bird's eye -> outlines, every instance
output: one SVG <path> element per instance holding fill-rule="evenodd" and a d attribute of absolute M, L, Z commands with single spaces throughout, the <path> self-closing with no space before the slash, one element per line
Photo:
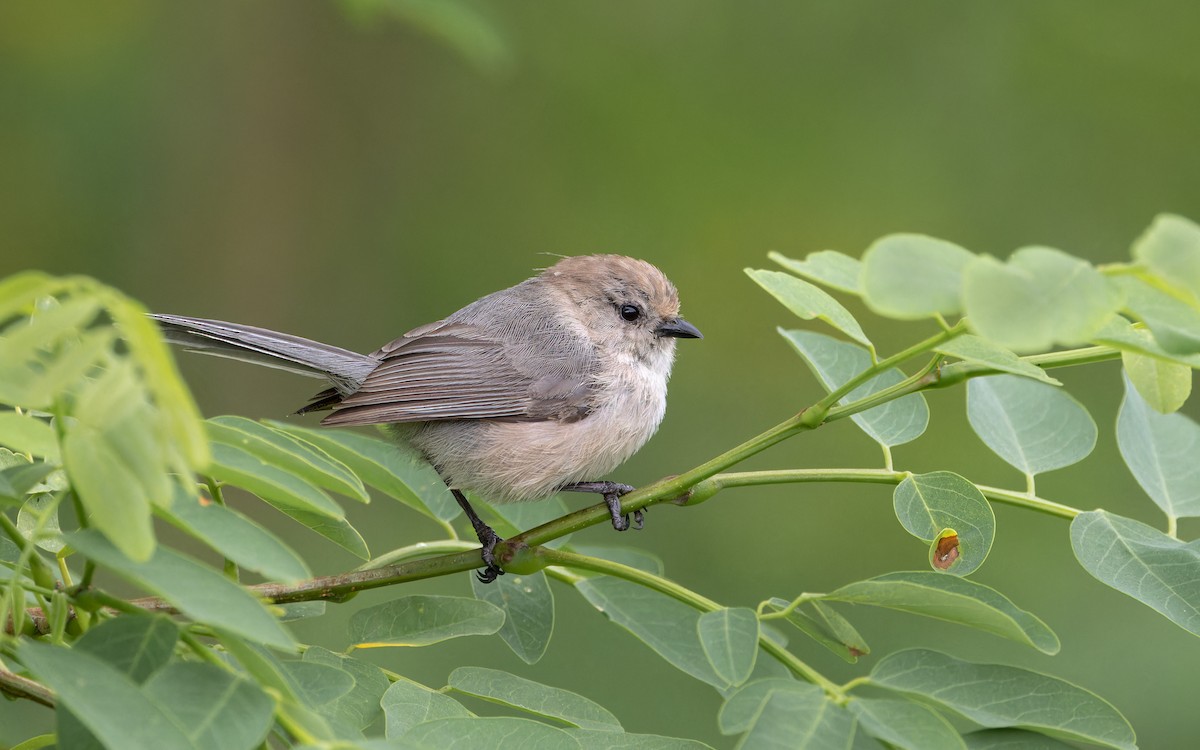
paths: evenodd
<path fill-rule="evenodd" d="M 624 320 L 631 322 L 637 320 L 641 315 L 641 309 L 635 305 L 629 304 L 624 304 L 619 309 L 619 313 Z"/>

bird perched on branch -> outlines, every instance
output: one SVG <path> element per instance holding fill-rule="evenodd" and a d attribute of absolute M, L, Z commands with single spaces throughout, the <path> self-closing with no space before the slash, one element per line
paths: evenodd
<path fill-rule="evenodd" d="M 462 491 L 470 490 L 493 502 L 538 500 L 565 489 L 603 494 L 616 530 L 627 530 L 630 518 L 621 512 L 620 496 L 634 489 L 628 485 L 598 480 L 634 454 L 655 432 L 665 413 L 667 382 L 674 359 L 676 338 L 703 338 L 699 330 L 680 316 L 677 290 L 660 270 L 645 261 L 614 255 L 566 257 L 531 279 L 477 300 L 440 321 L 418 327 L 367 355 L 266 329 L 174 315 L 153 314 L 170 342 L 194 350 L 327 379 L 332 387 L 315 395 L 298 413 L 332 409 L 321 424 L 338 426 L 386 424 L 395 436 L 418 449 L 439 472 L 471 522 L 480 541 L 485 569 L 476 575 L 487 584 L 503 573 L 493 555 L 499 536 L 475 513 Z M 641 511 L 634 511 L 634 527 L 641 528 Z"/>

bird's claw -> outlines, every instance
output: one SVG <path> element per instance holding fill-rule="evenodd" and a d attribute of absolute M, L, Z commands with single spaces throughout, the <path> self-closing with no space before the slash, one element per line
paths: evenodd
<path fill-rule="evenodd" d="M 486 527 L 490 534 L 485 534 L 486 539 L 481 539 L 481 557 L 485 565 L 484 570 L 475 572 L 476 578 L 483 584 L 493 583 L 500 575 L 504 575 L 505 571 L 496 563 L 494 551 L 497 544 L 503 540 L 488 527 Z"/>

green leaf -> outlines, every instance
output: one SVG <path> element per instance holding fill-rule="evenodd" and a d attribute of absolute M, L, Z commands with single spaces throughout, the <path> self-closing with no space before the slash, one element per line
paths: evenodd
<path fill-rule="evenodd" d="M 208 465 L 210 460 L 208 445 L 197 406 L 179 373 L 174 360 L 157 324 L 148 315 L 148 311 L 141 305 L 120 295 L 116 295 L 107 307 L 115 325 L 119 329 L 130 354 L 144 375 L 144 383 L 159 410 L 159 421 L 170 437 L 169 443 L 173 449 L 178 451 L 191 469 L 199 470 Z"/>
<path fill-rule="evenodd" d="M 24 271 L 0 280 L 0 323 L 4 323 L 13 316 L 27 312 L 27 308 L 31 308 L 39 298 L 55 295 L 63 282 L 46 274 L 36 271 Z"/>
<path fill-rule="evenodd" d="M 935 351 L 973 365 L 979 365 L 1000 371 L 1034 379 L 1055 386 L 1060 386 L 1061 382 L 1051 376 L 1044 370 L 1019 357 L 1012 351 L 980 337 L 964 333 L 936 347 Z"/>
<path fill-rule="evenodd" d="M 404 741 L 413 747 L 422 750 L 510 750 L 515 747 L 524 750 L 581 750 L 580 744 L 566 731 L 534 720 L 513 717 L 441 718 L 416 726 L 403 736 Z"/>
<path fill-rule="evenodd" d="M 570 691 L 541 684 L 503 671 L 478 667 L 459 667 L 450 674 L 447 684 L 454 690 L 496 703 L 532 713 L 538 716 L 557 720 L 574 727 L 615 732 L 623 731 L 621 724 L 611 712 L 593 701 Z"/>
<path fill-rule="evenodd" d="M 36 379 L 27 386 L 27 401 L 31 403 L 52 404 L 65 393 L 78 385 L 83 378 L 104 362 L 110 356 L 117 332 L 111 328 L 92 328 L 60 343 L 56 358 L 46 363 Z"/>
<path fill-rule="evenodd" d="M 740 685 L 748 680 L 753 670 L 758 650 L 759 634 L 759 623 L 754 611 L 747 608 L 724 608 L 714 611 L 703 613 L 697 621 L 698 635 L 703 651 L 715 673 L 726 683 L 733 686 Z"/>
<path fill-rule="evenodd" d="M 167 714 L 147 697 L 132 679 L 99 658 L 82 650 L 71 650 L 26 640 L 18 643 L 17 657 L 37 678 L 55 691 L 61 705 L 70 710 L 87 729 L 107 747 L 125 750 L 194 750 L 195 746 Z"/>
<path fill-rule="evenodd" d="M 893 234 L 879 239 L 865 252 L 862 262 L 861 282 L 865 301 L 872 310 L 884 316 L 905 320 L 925 318 L 940 314 L 951 315 L 960 312 L 964 269 L 976 256 L 954 243 L 918 234 Z"/>
<path fill-rule="evenodd" d="M 16 452 L 25 453 L 44 458 L 57 464 L 60 460 L 57 437 L 53 428 L 47 421 L 33 416 L 9 411 L 0 413 L 0 443 Z"/>
<path fill-rule="evenodd" d="M 1190 367 L 1181 363 L 1166 361 L 1158 358 L 1122 351 L 1123 367 L 1126 375 L 1146 402 L 1156 411 L 1162 414 L 1167 414 L 1177 411 L 1187 401 L 1192 389 L 1192 371 Z"/>
<path fill-rule="evenodd" d="M 1080 514 L 1071 523 L 1071 539 L 1074 552 L 1083 567 L 1100 581 L 1146 604 L 1193 634 L 1200 635 L 1200 540 L 1184 543 L 1140 522 L 1104 511 L 1092 511 Z"/>
<path fill-rule="evenodd" d="M 457 701 L 442 693 L 405 679 L 400 679 L 391 685 L 385 692 L 380 702 L 385 716 L 386 738 L 397 739 L 419 724 L 446 718 L 466 718 L 474 716 Z"/>
<path fill-rule="evenodd" d="M 1190 295 L 1193 300 L 1200 300 L 1200 226 L 1183 217 L 1169 214 L 1159 214 L 1144 234 L 1139 237 L 1132 247 L 1132 257 L 1148 267 L 1158 277 L 1167 281 L 1182 294 Z"/>
<path fill-rule="evenodd" d="M 411 448 L 346 430 L 336 429 L 313 430 L 275 421 L 268 421 L 271 426 L 298 437 L 320 448 L 347 466 L 366 483 L 391 497 L 436 520 L 450 520 L 458 516 L 461 510 L 437 472 Z"/>
<path fill-rule="evenodd" d="M 353 688 L 325 706 L 325 714 L 357 729 L 367 729 L 382 712 L 380 701 L 390 684 L 383 670 L 371 663 L 327 650 L 318 646 L 312 646 L 304 652 L 303 663 L 313 663 L 338 669 L 352 678 Z"/>
<path fill-rule="evenodd" d="M 88 630 L 75 644 L 75 648 L 96 656 L 140 684 L 169 661 L 179 637 L 178 628 L 169 618 L 161 615 L 127 615 L 104 621 Z"/>
<path fill-rule="evenodd" d="M 698 630 L 699 612 L 684 603 L 653 590 L 616 578 L 605 576 L 585 579 L 575 584 L 577 590 L 598 610 L 618 625 L 627 630 L 678 669 L 719 689 L 728 688 L 728 683 L 715 672 L 706 655 L 699 639 Z"/>
<path fill-rule="evenodd" d="M 873 737 L 901 750 L 965 750 L 966 746 L 961 736 L 947 720 L 935 711 L 921 704 L 906 700 L 853 697 L 848 706 L 864 730 Z"/>
<path fill-rule="evenodd" d="M 834 611 L 830 608 L 818 611 L 815 616 L 810 616 L 797 607 L 789 612 L 785 618 L 811 638 L 849 663 L 856 663 L 859 657 L 868 654 L 870 650 L 864 640 L 850 624 L 839 616 L 839 629 L 835 632 L 824 615 Z M 777 612 L 786 609 L 791 602 L 778 598 L 771 598 L 767 604 L 768 608 Z"/>
<path fill-rule="evenodd" d="M 936 651 L 913 649 L 891 654 L 879 662 L 871 672 L 870 679 L 874 685 L 938 703 L 985 727 L 1020 727 L 1050 732 L 1062 737 L 1127 750 L 1136 748 L 1134 732 L 1123 716 L 1110 704 L 1089 691 L 1053 677 L 1007 665 L 969 663 Z"/>
<path fill-rule="evenodd" d="M 730 696 L 722 707 L 718 717 L 719 727 L 724 734 L 744 733 L 738 748 L 804 748 L 808 750 L 849 750 L 855 733 L 855 719 L 847 710 L 830 700 L 820 688 L 810 684 L 776 678 L 748 683 Z"/>
<path fill-rule="evenodd" d="M 1098 332 L 1092 342 L 1098 344 L 1111 346 L 1125 352 L 1131 352 L 1167 361 L 1182 363 L 1194 369 L 1200 367 L 1200 354 L 1182 355 L 1168 352 L 1159 345 L 1149 330 L 1139 323 L 1135 324 L 1120 316 L 1116 316 Z"/>
<path fill-rule="evenodd" d="M 654 735 L 621 733 L 596 730 L 567 729 L 566 732 L 580 744 L 582 750 L 713 750 L 709 745 L 695 740 L 675 738 Z"/>
<path fill-rule="evenodd" d="M 238 416 L 221 416 L 208 420 L 208 424 L 223 427 L 221 441 L 238 445 L 273 464 L 307 480 L 311 483 L 353 499 L 366 503 L 370 500 L 362 481 L 349 467 L 316 445 L 287 432 L 266 424 Z"/>
<path fill-rule="evenodd" d="M 212 463 L 208 471 L 214 478 L 246 489 L 278 507 L 296 509 L 320 514 L 330 518 L 343 519 L 344 511 L 331 498 L 309 481 L 274 463 L 277 458 L 259 444 L 243 439 L 239 432 L 218 424 L 210 422 L 205 425 L 211 438 Z"/>
<path fill-rule="evenodd" d="M 963 735 L 968 750 L 1075 750 L 1076 747 L 1036 732 L 1017 729 L 988 729 L 973 732 Z"/>
<path fill-rule="evenodd" d="M 769 258 L 792 273 L 840 291 L 858 295 L 862 293 L 860 280 L 862 265 L 860 260 L 837 251 L 825 250 L 811 253 L 802 261 L 790 259 L 777 252 L 768 253 Z"/>
<path fill-rule="evenodd" d="M 30 317 L 20 320 L 5 328 L 0 337 L 0 361 L 8 366 L 25 364 L 27 360 L 36 358 L 39 353 L 51 349 L 62 339 L 76 335 L 90 324 L 98 315 L 102 306 L 100 300 L 90 295 L 82 295 L 46 305 L 39 305 Z M 15 405 L 41 409 L 47 408 L 51 404 L 11 402 Z"/>
<path fill-rule="evenodd" d="M 15 504 L 23 503 L 29 494 L 51 491 L 56 491 L 63 487 L 53 487 L 43 481 L 52 482 L 57 469 L 54 465 L 48 462 L 32 462 L 24 455 L 14 453 L 6 448 L 0 447 L 0 499 L 9 499 Z"/>
<path fill-rule="evenodd" d="M 1159 346 L 1168 353 L 1174 355 L 1192 355 L 1200 353 L 1200 306 L 1195 300 L 1189 301 L 1179 298 L 1159 286 L 1166 283 L 1154 277 L 1120 276 L 1113 279 L 1126 297 L 1126 309 L 1149 328 Z"/>
<path fill-rule="evenodd" d="M 978 256 L 967 265 L 963 274 L 963 301 L 968 322 L 976 333 L 1000 345 L 1018 352 L 1043 351 L 1056 344 L 1070 346 L 1089 341 L 1111 318 L 1122 302 L 1121 291 L 1089 264 L 1055 249 L 1043 247 L 1027 247 L 1017 250 L 1005 264 L 989 256 Z"/>
<path fill-rule="evenodd" d="M 209 500 L 190 495 L 181 489 L 176 489 L 170 508 L 159 512 L 172 524 L 210 546 L 224 557 L 271 580 L 293 582 L 308 578 L 311 574 L 303 560 L 277 537 L 254 521 L 235 511 Z"/>
<path fill-rule="evenodd" d="M 832 391 L 871 366 L 870 354 L 859 347 L 810 331 L 778 329 L 779 331 L 804 359 L 827 391 Z M 853 415 L 850 418 L 874 440 L 885 446 L 896 446 L 914 440 L 924 432 L 928 424 L 929 412 L 927 404 L 922 394 L 913 393 Z M 880 374 L 850 392 L 838 402 L 845 405 L 902 382 L 906 377 L 901 370 L 891 369 Z"/>
<path fill-rule="evenodd" d="M 910 476 L 899 484 L 894 493 L 894 507 L 896 515 L 906 530 L 924 541 L 936 543 L 946 536 L 942 532 L 952 530 L 957 537 L 957 544 L 942 565 L 935 562 L 935 567 L 958 576 L 965 576 L 976 570 L 986 558 L 994 539 L 995 519 L 991 506 L 975 486 L 964 478 L 951 472 L 941 471 Z"/>
<path fill-rule="evenodd" d="M 1032 614 L 1019 608 L 998 591 L 973 581 L 928 571 L 908 571 L 891 573 L 845 585 L 826 595 L 824 599 L 884 607 L 926 616 L 971 627 L 1031 646 L 1047 654 L 1056 654 L 1060 647 L 1059 639 L 1044 622 Z"/>
<path fill-rule="evenodd" d="M 282 661 L 283 673 L 291 684 L 294 693 L 303 705 L 327 717 L 335 707 L 337 702 L 350 694 L 356 685 L 354 677 L 337 666 L 321 663 L 301 661 Z"/>
<path fill-rule="evenodd" d="M 968 384 L 967 406 L 968 418 L 972 428 L 988 447 L 1008 463 L 1026 474 L 1034 475 L 1074 464 L 1089 455 L 1095 446 L 1097 431 L 1095 423 L 1084 407 L 1064 390 L 1011 375 L 997 375 L 970 380 Z"/>
<path fill-rule="evenodd" d="M 58 516 L 57 503 L 52 495 L 43 493 L 29 496 L 20 508 L 17 518 L 17 528 L 27 540 L 32 538 L 40 525 L 41 529 L 34 542 L 40 548 L 55 555 L 65 547 Z M 43 520 L 44 515 L 50 516 Z"/>
<path fill-rule="evenodd" d="M 1200 445 L 1200 426 L 1183 414 L 1160 414 L 1153 410 L 1126 378 L 1125 395 L 1118 414 L 1116 434 L 1119 450 L 1128 468 L 1144 490 L 1169 517 L 1175 518 L 1200 516 L 1200 463 L 1196 461 Z"/>
<path fill-rule="evenodd" d="M 90 523 L 102 532 L 129 559 L 145 562 L 153 555 L 156 543 L 152 525 L 150 500 L 142 483 L 99 431 L 79 426 L 68 431 L 63 442 L 64 463 L 72 485 L 89 514 Z"/>
<path fill-rule="evenodd" d="M 392 646 L 425 646 L 452 638 L 471 635 L 489 635 L 498 632 L 504 622 L 504 612 L 490 603 L 469 598 L 446 596 L 410 595 L 357 611 L 351 617 L 349 625 L 350 636 L 356 648 L 366 648 Z"/>
<path fill-rule="evenodd" d="M 294 648 L 294 641 L 257 598 L 216 571 L 174 551 L 159 547 L 146 562 L 137 562 L 125 556 L 105 538 L 93 530 L 83 530 L 70 535 L 67 542 L 71 547 L 130 582 L 164 598 L 184 614 L 197 622 L 223 628 L 258 642 L 289 650 Z"/>
<path fill-rule="evenodd" d="M 193 747 L 203 750 L 252 750 L 263 743 L 272 724 L 275 703 L 257 685 L 214 665 L 205 663 L 174 663 L 154 674 L 146 684 L 144 691 L 153 703 L 174 720 L 177 725 L 185 728 Z"/>
<path fill-rule="evenodd" d="M 748 275 L 792 312 L 804 320 L 820 319 L 869 349 L 872 345 L 851 313 L 831 296 L 819 288 L 787 273 L 765 270 L 745 269 Z"/>
<path fill-rule="evenodd" d="M 519 658 L 528 664 L 537 663 L 546 652 L 554 626 L 555 613 L 553 593 L 544 574 L 540 571 L 530 575 L 507 574 L 488 584 L 481 583 L 475 577 L 471 578 L 472 590 L 476 598 L 493 604 L 505 613 L 505 621 L 499 632 L 500 636 Z"/>
<path fill-rule="evenodd" d="M 296 508 L 285 507 L 267 500 L 279 510 L 299 523 L 363 560 L 372 559 L 363 536 L 344 518 L 331 518 L 325 515 Z"/>

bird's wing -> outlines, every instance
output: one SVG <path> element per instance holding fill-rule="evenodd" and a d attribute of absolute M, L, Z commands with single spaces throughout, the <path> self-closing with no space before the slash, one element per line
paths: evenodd
<path fill-rule="evenodd" d="M 587 415 L 592 387 L 587 365 L 579 356 L 556 359 L 552 353 L 530 358 L 526 345 L 517 348 L 504 342 L 498 334 L 474 325 L 442 321 L 417 329 L 386 345 L 373 355 L 382 360 L 353 394 L 340 398 L 316 398 L 314 404 L 336 409 L 322 423 L 328 425 L 344 425 L 473 419 L 497 419 L 518 421 L 577 420 Z"/>

